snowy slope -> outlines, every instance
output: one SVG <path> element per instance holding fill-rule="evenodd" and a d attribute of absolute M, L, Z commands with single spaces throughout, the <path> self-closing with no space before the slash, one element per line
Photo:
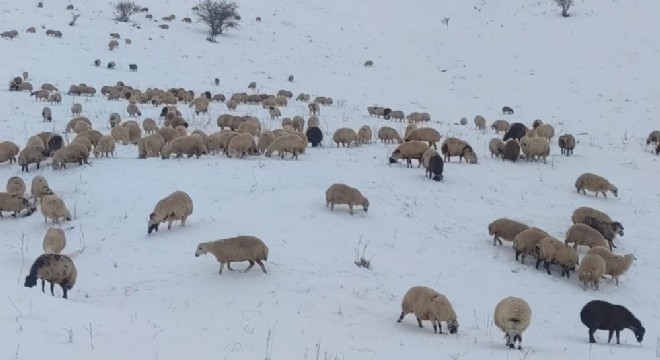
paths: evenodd
<path fill-rule="evenodd" d="M 111 5 L 89 0 L 74 3 L 81 17 L 72 28 L 65 1 L 51 0 L 40 10 L 31 2 L 0 0 L 0 31 L 19 29 L 19 38 L 0 41 L 0 78 L 6 81 L 28 70 L 32 84 L 52 83 L 65 92 L 70 84 L 84 82 L 97 88 L 120 81 L 142 89 L 180 87 L 231 95 L 256 80 L 261 93 L 274 93 L 281 89 L 334 97 L 335 105 L 320 110 L 327 147 L 309 150 L 296 161 L 252 157 L 240 160 L 217 156 L 178 160 L 138 159 L 134 146 L 119 146 L 114 159 L 91 159 L 92 165 L 55 171 L 47 165 L 26 175 L 16 164 L 0 163 L 0 182 L 21 175 L 29 186 L 32 177 L 40 173 L 66 202 L 76 219 L 64 225 L 69 243 L 63 253 L 73 256 L 79 275 L 68 300 L 22 286 L 32 261 L 42 253 L 41 243 L 47 228 L 40 213 L 26 218 L 0 218 L 0 294 L 5 304 L 0 309 L 1 358 L 158 359 L 392 359 L 410 356 L 449 359 L 653 359 L 658 341 L 660 246 L 654 238 L 660 205 L 657 183 L 659 160 L 644 144 L 648 132 L 659 128 L 658 22 L 654 20 L 660 5 L 650 0 L 578 3 L 569 19 L 562 18 L 551 1 L 416 1 L 408 5 L 398 1 L 240 1 L 243 28 L 220 37 L 217 44 L 207 43 L 201 24 L 184 24 L 179 19 L 191 15 L 192 0 L 144 1 L 156 19 L 175 13 L 178 18 L 164 31 L 138 13 L 130 24 L 112 22 Z M 625 236 L 615 241 L 621 253 L 634 253 L 637 260 L 618 287 L 605 280 L 599 292 L 583 291 L 574 274 L 569 281 L 516 262 L 509 244 L 494 248 L 486 227 L 495 218 L 507 216 L 541 228 L 562 240 L 574 209 L 583 205 L 598 208 L 625 224 Z M 421 169 L 386 163 L 395 146 L 378 143 L 351 149 L 330 147 L 331 134 L 339 127 L 392 126 L 403 132 L 405 125 L 367 116 L 366 107 L 377 103 L 407 112 L 427 111 L 444 138 L 453 136 L 468 140 L 480 156 L 478 165 L 446 163 L 444 183 L 429 182 Z M 504 118 L 529 124 L 537 117 L 555 126 L 557 133 L 581 134 L 573 157 L 560 156 L 555 137 L 547 164 L 491 160 L 486 144 L 496 133 L 475 131 L 472 120 L 479 113 L 491 122 L 502 117 L 501 106 L 511 105 L 517 112 Z M 24 145 L 28 137 L 41 131 L 64 131 L 73 102 L 80 102 L 95 128 L 109 134 L 107 119 L 112 111 L 126 116 L 126 102 L 64 95 L 62 105 L 53 105 L 54 123 L 42 123 L 40 113 L 44 103 L 6 89 L 0 92 L 0 139 Z M 248 233 L 262 238 L 270 247 L 267 276 L 255 268 L 250 273 L 218 272 L 219 265 L 211 255 L 194 258 L 196 243 Z M 397 325 L 402 295 L 413 285 L 428 285 L 450 297 L 461 324 L 458 335 L 433 335 L 428 322 L 419 330 L 412 314 Z M 578 314 L 582 306 L 593 298 L 625 305 L 642 321 L 648 332 L 641 347 L 628 329 L 622 333 L 622 345 L 606 345 L 606 332 L 597 333 L 598 344 L 591 346 Z M 520 352 L 505 349 L 502 333 L 490 321 L 496 302 L 509 295 L 524 297 L 535 312 Z M 196 208 L 185 226 L 146 235 L 146 221 L 157 200 L 178 189 L 189 192 Z M 324 189 L 339 181 L 359 188 L 370 200 L 370 210 L 350 216 L 340 205 L 332 212 L 324 206 Z M 575 194 L 574 179 L 586 170 L 605 176 L 619 187 L 620 197 L 604 199 Z M 183 104 L 179 106 L 194 128 L 213 133 L 217 116 L 227 112 L 223 104 L 214 103 L 208 116 L 196 116 Z M 280 127 L 260 106 L 240 105 L 235 113 L 257 115 L 268 130 Z M 371 272 L 353 265 L 355 248 L 359 241 L 368 241 L 367 257 L 373 256 Z M 134 44 L 107 51 L 111 31 L 132 39 Z M 308 117 L 306 104 L 292 101 L 282 115 Z M 95 59 L 118 62 L 117 71 L 92 66 Z M 142 105 L 143 117 L 157 118 L 161 109 Z M 63 31 L 62 39 L 48 38 L 41 26 Z M 454 124 L 464 115 L 470 120 L 468 127 Z M 128 63 L 137 63 L 140 71 L 128 72 Z M 361 66 L 367 58 L 375 62 L 373 69 Z M 29 26 L 38 27 L 36 35 L 23 32 Z"/>

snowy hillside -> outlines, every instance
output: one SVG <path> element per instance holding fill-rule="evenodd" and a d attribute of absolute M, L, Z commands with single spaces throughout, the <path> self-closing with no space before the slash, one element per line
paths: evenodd
<path fill-rule="evenodd" d="M 126 101 L 108 101 L 98 92 L 94 97 L 66 96 L 70 84 L 86 83 L 97 89 L 120 81 L 137 88 L 182 88 L 230 96 L 256 81 L 258 93 L 274 94 L 281 89 L 334 98 L 334 105 L 321 107 L 320 121 L 325 137 L 323 148 L 310 148 L 297 160 L 251 156 L 239 160 L 216 154 L 187 159 L 138 159 L 136 145 L 118 145 L 114 158 L 90 158 L 90 165 L 68 165 L 66 170 L 53 170 L 50 159 L 27 174 L 16 164 L 0 163 L 0 187 L 12 176 L 22 176 L 29 189 L 33 176 L 42 175 L 71 210 L 74 220 L 62 223 L 68 243 L 63 253 L 72 257 L 79 274 L 67 301 L 57 286 L 55 296 L 22 286 L 32 263 L 42 252 L 42 238 L 49 227 L 39 210 L 30 217 L 0 217 L 0 275 L 0 359 L 207 359 L 316 359 L 379 360 L 407 357 L 461 360 L 486 359 L 652 359 L 660 356 L 660 274 L 657 222 L 660 212 L 659 159 L 644 142 L 651 130 L 660 130 L 659 24 L 656 19 L 660 4 L 651 0 L 579 2 L 565 19 L 552 1 L 441 0 L 238 1 L 243 26 L 210 43 L 191 10 L 195 0 L 144 0 L 155 22 L 137 13 L 129 24 L 113 22 L 111 4 L 90 0 L 72 2 L 81 16 L 72 28 L 68 1 L 48 0 L 40 10 L 34 1 L 0 0 L 0 32 L 16 29 L 20 35 L 12 40 L 0 39 L 0 139 L 24 147 L 29 137 L 45 130 L 63 134 L 74 103 L 80 103 L 95 129 L 110 135 L 108 116 L 117 111 L 127 121 Z M 541 228 L 562 241 L 574 210 L 582 205 L 600 209 L 625 226 L 625 236 L 615 240 L 617 254 L 633 253 L 637 260 L 617 286 L 609 279 L 602 281 L 600 291 L 584 290 L 573 272 L 569 280 L 534 269 L 534 259 L 516 263 L 510 241 L 494 248 L 486 226 L 497 217 L 508 217 Z M 392 126 L 403 135 L 406 124 L 369 116 L 368 105 L 431 113 L 433 127 L 445 137 L 458 137 L 470 143 L 479 156 L 479 164 L 445 163 L 443 183 L 426 179 L 422 168 L 387 163 L 396 145 L 375 142 L 355 148 L 337 148 L 331 141 L 335 129 Z M 487 142 L 497 135 L 489 125 L 498 118 L 529 125 L 538 118 L 556 129 L 547 163 L 491 159 Z M 404 292 L 416 285 L 430 286 L 450 298 L 460 323 L 458 335 L 434 335 L 429 322 L 420 330 L 412 314 L 397 324 Z M 270 247 L 265 275 L 256 267 L 247 273 L 225 271 L 218 276 L 219 264 L 212 255 L 194 256 L 197 243 L 239 235 L 255 235 Z M 621 345 L 607 344 L 607 331 L 598 331 L 593 346 L 578 313 L 593 298 L 627 306 L 647 329 L 641 346 L 629 329 L 621 332 Z M 530 305 L 534 314 L 520 351 L 505 348 L 502 332 L 492 324 L 494 306 L 505 296 L 522 296 Z M 194 211 L 185 225 L 147 235 L 147 220 L 157 201 L 176 190 L 186 191 L 194 200 Z M 208 115 L 196 115 L 185 103 L 178 106 L 194 131 L 217 132 L 216 117 L 225 113 L 256 116 L 269 131 L 282 127 L 259 105 L 241 105 L 231 113 L 223 103 L 213 102 Z M 370 210 L 349 215 L 347 206 L 325 207 L 325 189 L 338 181 L 356 187 L 370 200 Z M 35 88 L 50 82 L 64 94 L 61 106 L 37 101 L 26 92 L 8 92 L 6 84 L 25 70 Z M 575 194 L 574 181 L 583 171 L 603 175 L 619 188 L 619 197 Z M 556 137 L 569 132 L 579 140 L 572 157 L 561 156 Z M 310 117 L 306 103 L 291 99 L 281 115 Z M 353 264 L 357 245 L 366 242 L 371 271 Z M 139 122 L 148 117 L 158 119 L 162 108 L 144 104 Z M 477 131 L 471 119 L 480 114 L 488 120 L 488 131 Z M 109 51 L 110 32 L 122 34 L 117 50 Z M 162 16 L 177 15 L 167 31 L 159 28 Z M 42 122 L 42 107 L 53 109 L 53 123 Z M 46 37 L 46 29 L 61 30 L 62 38 Z M 504 105 L 514 107 L 515 115 L 502 115 Z M 109 61 L 117 62 L 115 71 L 104 68 Z M 137 72 L 128 71 L 130 62 L 140 66 Z M 456 125 L 465 116 L 469 125 Z"/>

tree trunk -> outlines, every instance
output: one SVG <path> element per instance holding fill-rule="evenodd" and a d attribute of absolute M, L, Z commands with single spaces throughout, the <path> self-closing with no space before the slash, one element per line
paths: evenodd
<path fill-rule="evenodd" d="M 568 7 L 563 7 L 562 12 L 562 16 L 565 17 L 569 17 L 568 11 Z"/>

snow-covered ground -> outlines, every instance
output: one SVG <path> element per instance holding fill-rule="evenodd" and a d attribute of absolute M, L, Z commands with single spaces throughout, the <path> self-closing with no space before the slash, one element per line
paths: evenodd
<path fill-rule="evenodd" d="M 660 57 L 658 3 L 651 0 L 578 2 L 569 18 L 562 18 L 551 1 L 419 0 L 241 1 L 242 28 L 220 37 L 217 44 L 207 43 L 202 25 L 181 23 L 195 3 L 187 0 L 144 1 L 156 19 L 175 13 L 169 30 L 162 30 L 138 13 L 130 24 L 112 22 L 112 7 L 104 1 L 80 0 L 74 3 L 81 16 L 72 28 L 66 1 L 50 0 L 39 10 L 33 1 L 0 0 L 0 32 L 17 28 L 19 38 L 0 41 L 0 78 L 5 82 L 27 70 L 32 84 L 52 83 L 65 92 L 71 84 L 84 82 L 97 88 L 120 81 L 142 89 L 180 87 L 229 95 L 256 81 L 260 93 L 274 93 L 281 89 L 334 97 L 335 105 L 320 110 L 327 146 L 309 150 L 297 160 L 257 157 L 240 160 L 217 155 L 182 160 L 138 159 L 135 146 L 120 146 L 113 159 L 91 159 L 92 164 L 55 172 L 49 165 L 25 175 L 16 164 L 0 163 L 0 182 L 21 175 L 28 185 L 34 175 L 42 174 L 74 213 L 75 220 L 64 224 L 68 241 L 64 254 L 71 255 L 78 269 L 78 281 L 67 299 L 22 286 L 32 261 L 42 253 L 42 239 L 48 227 L 39 212 L 27 218 L 0 218 L 0 330 L 2 359 L 182 359 L 396 359 L 406 356 L 447 359 L 651 359 L 658 356 L 660 252 L 656 229 L 659 211 L 658 159 L 644 143 L 649 131 L 660 128 L 657 61 Z M 625 236 L 615 241 L 619 253 L 634 253 L 638 259 L 617 287 L 607 279 L 598 292 L 583 290 L 574 273 L 569 281 L 516 262 L 509 243 L 494 248 L 486 224 L 503 215 L 542 228 L 562 240 L 574 209 L 581 206 L 598 207 L 625 225 Z M 391 125 L 403 132 L 405 125 L 367 116 L 366 107 L 376 103 L 407 112 L 428 111 L 443 137 L 457 136 L 471 143 L 480 157 L 478 165 L 447 163 L 442 184 L 424 178 L 424 170 L 386 162 L 395 145 L 373 144 L 349 149 L 332 147 L 329 140 L 336 128 Z M 71 104 L 79 101 L 96 129 L 109 134 L 107 119 L 113 111 L 126 116 L 126 101 L 110 102 L 101 97 L 63 97 L 62 104 L 52 106 L 3 88 L 0 94 L 0 141 L 11 140 L 23 147 L 29 136 L 42 131 L 64 132 Z M 500 118 L 530 124 L 537 117 L 555 126 L 558 135 L 571 132 L 580 140 L 572 157 L 560 156 L 555 137 L 547 164 L 491 160 L 487 145 L 494 131 L 477 132 L 471 122 L 478 113 L 493 121 Z M 219 265 L 211 255 L 194 258 L 197 243 L 241 234 L 257 235 L 270 247 L 267 276 L 259 271 L 217 273 Z M 625 305 L 642 321 L 648 332 L 641 347 L 626 329 L 620 346 L 606 344 L 607 332 L 597 332 L 598 344 L 591 346 L 578 314 L 583 305 L 594 298 Z M 458 335 L 434 335 L 428 322 L 419 330 L 412 314 L 397 325 L 402 295 L 414 285 L 428 285 L 449 297 L 461 322 Z M 499 300 L 510 295 L 524 297 L 533 309 L 533 321 L 524 336 L 523 351 L 505 349 L 502 333 L 492 325 L 492 311 Z M 156 202 L 176 189 L 190 193 L 196 207 L 187 224 L 147 235 L 146 221 Z M 333 213 L 325 206 L 324 189 L 338 181 L 360 188 L 372 206 L 351 216 L 339 205 Z M 577 175 L 589 171 L 603 175 L 619 187 L 619 198 L 577 195 L 573 186 Z M 195 129 L 216 132 L 216 117 L 227 112 L 224 104 L 214 103 L 208 116 L 194 116 L 185 104 L 179 107 Z M 253 114 L 270 130 L 279 127 L 260 106 L 240 105 L 235 114 Z M 366 257 L 373 257 L 371 271 L 353 265 L 358 242 L 367 243 Z M 305 103 L 291 102 L 282 114 L 309 116 Z M 106 49 L 111 31 L 123 35 L 118 50 Z M 54 122 L 44 124 L 39 113 L 45 104 L 53 108 Z M 92 66 L 96 58 L 119 65 L 114 71 Z M 144 105 L 142 118 L 157 117 L 161 109 Z M 44 28 L 63 31 L 62 39 L 46 37 Z M 517 111 L 504 117 L 499 111 L 506 104 Z M 468 126 L 455 125 L 463 115 L 470 120 Z M 129 72 L 128 63 L 137 63 L 140 71 Z M 371 69 L 362 66 L 367 58 L 376 63 Z M 37 34 L 24 33 L 29 25 L 37 27 Z"/>

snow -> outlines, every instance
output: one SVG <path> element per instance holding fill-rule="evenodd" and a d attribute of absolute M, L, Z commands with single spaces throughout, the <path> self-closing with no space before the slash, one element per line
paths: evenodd
<path fill-rule="evenodd" d="M 0 182 L 21 175 L 28 185 L 35 174 L 44 175 L 73 212 L 75 220 L 63 224 L 69 242 L 63 253 L 72 256 L 78 269 L 78 281 L 65 301 L 58 286 L 54 297 L 22 286 L 32 261 L 42 253 L 41 242 L 48 226 L 39 212 L 29 217 L 0 219 L 0 313 L 1 359 L 142 359 L 393 359 L 408 356 L 448 359 L 650 359 L 657 355 L 660 246 L 654 237 L 660 206 L 657 186 L 658 159 L 644 143 L 649 132 L 658 128 L 659 97 L 657 2 L 649 0 L 579 2 L 565 19 L 551 1 L 490 1 L 292 0 L 239 2 L 243 28 L 219 37 L 217 45 L 206 41 L 202 25 L 181 23 L 195 2 L 144 0 L 156 20 L 174 13 L 178 18 L 164 31 L 138 13 L 131 23 L 113 23 L 110 4 L 89 0 L 73 3 L 82 15 L 72 28 L 66 1 L 50 0 L 39 10 L 33 2 L 0 0 L 0 31 L 18 29 L 19 38 L 0 41 L 0 77 L 7 81 L 27 70 L 35 87 L 49 81 L 65 93 L 70 84 L 84 82 L 99 89 L 120 80 L 139 89 L 180 87 L 231 95 L 256 80 L 259 92 L 274 93 L 281 89 L 334 97 L 335 105 L 320 109 L 326 147 L 310 149 L 297 160 L 257 157 L 239 160 L 217 155 L 182 160 L 138 159 L 135 146 L 119 146 L 114 159 L 91 159 L 91 164 L 55 171 L 49 165 L 25 175 L 16 164 L 0 163 Z M 625 225 L 625 236 L 615 241 L 618 253 L 634 253 L 637 259 L 618 287 L 607 279 L 598 292 L 583 290 L 574 273 L 569 280 L 516 262 L 509 243 L 494 248 L 486 224 L 503 215 L 537 226 L 562 240 L 575 207 L 597 207 Z M 349 149 L 332 147 L 329 140 L 336 128 L 391 125 L 403 133 L 405 125 L 367 116 L 366 107 L 376 103 L 405 111 L 428 111 L 443 138 L 454 136 L 470 142 L 480 156 L 478 165 L 447 163 L 442 184 L 424 178 L 424 170 L 386 162 L 395 145 L 378 143 Z M 5 89 L 0 94 L 0 138 L 24 146 L 29 136 L 42 131 L 64 132 L 73 102 L 79 102 L 96 129 L 109 134 L 107 120 L 112 111 L 126 116 L 126 101 L 110 102 L 101 97 L 63 97 L 62 105 L 50 105 Z M 547 164 L 491 160 L 487 145 L 494 132 L 475 130 L 471 120 L 479 113 L 490 123 L 499 118 L 530 124 L 537 117 L 555 126 L 557 134 L 574 133 L 579 141 L 573 157 L 560 156 L 555 137 Z M 258 271 L 217 273 L 219 265 L 211 255 L 193 257 L 197 243 L 241 234 L 258 235 L 269 247 L 268 275 Z M 448 296 L 461 322 L 458 335 L 434 335 L 428 322 L 419 330 L 412 314 L 397 325 L 402 295 L 413 285 L 427 285 Z M 592 298 L 627 306 L 647 328 L 642 346 L 628 329 L 621 332 L 622 345 L 606 344 L 607 332 L 597 331 L 597 344 L 591 346 L 578 312 Z M 495 304 L 508 295 L 526 298 L 534 312 L 531 326 L 524 334 L 523 351 L 509 350 L 491 320 Z M 176 189 L 190 193 L 195 209 L 187 224 L 147 235 L 146 221 L 156 202 Z M 344 205 L 331 212 L 324 204 L 324 189 L 339 181 L 359 188 L 370 200 L 370 210 L 350 216 Z M 619 187 L 619 198 L 576 195 L 573 180 L 586 171 L 602 174 Z M 186 105 L 179 106 L 194 128 L 213 133 L 217 116 L 228 111 L 223 104 L 213 103 L 209 116 L 195 116 Z M 267 129 L 280 127 L 260 106 L 240 105 L 235 113 L 257 115 Z M 371 271 L 353 265 L 358 242 L 367 243 L 366 257 L 373 257 Z M 308 116 L 306 104 L 292 101 L 282 114 Z M 122 34 L 119 48 L 109 53 L 107 45 L 111 31 Z M 42 123 L 39 111 L 47 105 L 53 109 L 54 123 Z M 157 118 L 161 109 L 142 104 L 143 117 Z M 41 25 L 64 32 L 61 40 L 47 37 Z M 501 115 L 504 104 L 515 108 L 515 115 Z M 104 69 L 111 59 L 118 63 L 115 71 Z M 454 125 L 464 115 L 470 120 L 467 126 Z M 129 72 L 128 63 L 137 63 L 140 71 Z M 36 35 L 23 32 L 29 26 L 38 27 Z M 362 67 L 368 58 L 376 64 L 371 68 Z M 99 69 L 92 65 L 97 57 L 104 63 Z"/>

